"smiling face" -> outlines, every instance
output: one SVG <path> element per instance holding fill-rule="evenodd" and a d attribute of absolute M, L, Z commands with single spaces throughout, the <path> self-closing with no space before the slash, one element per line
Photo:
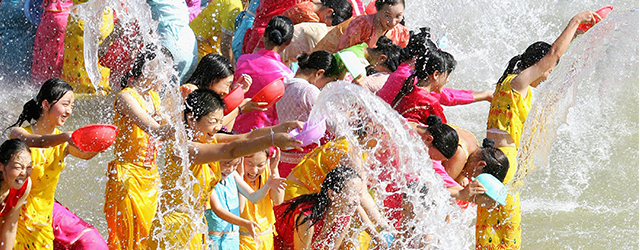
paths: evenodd
<path fill-rule="evenodd" d="M 32 164 L 30 152 L 22 150 L 24 151 L 17 152 L 12 158 L 6 165 L 0 164 L 0 166 L 5 183 L 9 185 L 11 188 L 18 189 L 22 187 L 27 178 L 31 175 L 32 169 Z"/>
<path fill-rule="evenodd" d="M 223 180 L 229 175 L 235 171 L 240 164 L 241 162 L 241 158 L 237 158 L 232 160 L 227 160 L 221 161 L 219 162 L 220 166 L 221 174 L 221 180 Z"/>
<path fill-rule="evenodd" d="M 203 143 L 209 143 L 213 142 L 216 133 L 222 129 L 222 124 L 223 112 L 222 108 L 217 110 L 213 111 L 197 120 L 190 118 L 188 124 L 189 122 L 189 127 L 194 133 L 194 140 Z"/>
<path fill-rule="evenodd" d="M 67 91 L 59 100 L 52 105 L 46 100 L 42 101 L 43 111 L 43 116 L 48 120 L 52 122 L 54 126 L 63 126 L 66 120 L 72 113 L 74 105 L 74 93 L 71 91 Z"/>
<path fill-rule="evenodd" d="M 244 178 L 252 182 L 256 180 L 263 173 L 265 169 L 268 165 L 268 161 L 266 153 L 263 151 L 254 154 L 250 156 L 244 157 Z"/>
<path fill-rule="evenodd" d="M 338 210 L 343 212 L 346 215 L 354 214 L 353 213 L 360 204 L 360 200 L 362 189 L 363 184 L 361 178 L 353 178 L 345 184 L 343 190 L 339 193 L 335 192 L 332 190 L 328 190 L 332 206 L 335 206 Z"/>
<path fill-rule="evenodd" d="M 386 30 L 390 30 L 394 28 L 398 24 L 402 21 L 403 16 L 403 12 L 405 7 L 403 4 L 399 3 L 398 4 L 392 5 L 385 4 L 376 14 L 376 15 L 382 26 Z"/>
<path fill-rule="evenodd" d="M 209 88 L 218 94 L 222 97 L 225 97 L 230 91 L 230 89 L 233 83 L 234 78 L 233 74 L 229 76 L 214 82 L 210 83 Z"/>

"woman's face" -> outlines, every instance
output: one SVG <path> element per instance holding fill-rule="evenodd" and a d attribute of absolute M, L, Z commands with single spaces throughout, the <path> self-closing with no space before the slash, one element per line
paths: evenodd
<path fill-rule="evenodd" d="M 353 178 L 348 181 L 343 189 L 341 193 L 333 192 L 332 198 L 330 196 L 332 206 L 334 206 L 347 215 L 353 214 L 357 208 L 360 204 L 360 199 L 362 191 L 362 180 L 359 178 Z"/>
<path fill-rule="evenodd" d="M 240 160 L 243 158 L 235 158 L 237 159 L 219 161 L 221 173 L 221 179 L 223 180 L 228 176 L 235 171 L 242 161 Z"/>
<path fill-rule="evenodd" d="M 11 188 L 17 189 L 21 188 L 25 181 L 31 175 L 32 171 L 32 164 L 30 152 L 24 150 L 15 154 L 12 158 L 6 165 L 2 166 L 0 165 L 2 168 L 2 172 L 4 180 Z"/>
<path fill-rule="evenodd" d="M 465 177 L 470 178 L 475 177 L 482 173 L 485 165 L 483 158 L 482 160 L 481 150 L 477 150 L 469 155 L 469 156 L 462 171 L 462 173 Z"/>
<path fill-rule="evenodd" d="M 222 129 L 223 110 L 219 109 L 211 112 L 200 119 L 193 122 L 189 124 L 191 128 L 195 133 L 194 139 L 199 142 L 204 143 L 212 143 L 216 133 Z"/>
<path fill-rule="evenodd" d="M 250 156 L 244 157 L 244 178 L 252 182 L 256 180 L 264 171 L 266 167 L 268 162 L 267 160 L 267 156 L 263 150 Z"/>
<path fill-rule="evenodd" d="M 400 3 L 394 5 L 390 5 L 386 4 L 376 14 L 377 18 L 380 20 L 381 24 L 385 30 L 389 30 L 394 28 L 398 24 L 402 21 L 404 8 L 405 6 Z"/>
<path fill-rule="evenodd" d="M 52 105 L 47 102 L 48 101 L 43 101 L 43 106 L 45 109 L 45 114 L 46 118 L 54 123 L 54 126 L 63 126 L 67 118 L 72 114 L 74 106 L 74 95 L 73 91 L 67 91 L 59 100 Z"/>
<path fill-rule="evenodd" d="M 218 94 L 222 97 L 225 97 L 230 91 L 230 89 L 233 83 L 234 77 L 235 76 L 231 75 L 227 77 L 226 77 L 215 82 L 210 83 L 209 88 Z"/>

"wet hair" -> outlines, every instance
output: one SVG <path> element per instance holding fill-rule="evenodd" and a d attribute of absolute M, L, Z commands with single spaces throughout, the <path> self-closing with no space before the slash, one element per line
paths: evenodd
<path fill-rule="evenodd" d="M 216 53 L 210 53 L 203 57 L 198 64 L 195 70 L 187 82 L 192 84 L 200 88 L 209 88 L 210 84 L 218 81 L 227 77 L 234 75 L 234 71 L 233 67 L 231 63 L 228 59 L 221 55 Z"/>
<path fill-rule="evenodd" d="M 430 115 L 427 119 L 427 130 L 433 138 L 432 145 L 437 149 L 448 159 L 452 157 L 455 153 L 457 149 L 459 141 L 459 137 L 456 131 L 447 124 L 443 124 L 441 118 L 435 115 Z"/>
<path fill-rule="evenodd" d="M 198 121 L 203 117 L 214 111 L 226 108 L 225 107 L 225 104 L 222 98 L 216 93 L 212 90 L 208 89 L 196 89 L 188 95 L 185 100 L 184 121 L 186 123 L 188 114 L 192 114 L 193 118 Z"/>
<path fill-rule="evenodd" d="M 426 27 L 421 27 L 418 32 L 410 31 L 410 38 L 408 43 L 406 47 L 402 49 L 401 54 L 400 60 L 403 62 L 411 59 L 416 56 L 425 54 L 430 51 L 433 51 L 437 50 L 437 46 L 430 40 L 431 35 L 430 32 L 430 28 Z"/>
<path fill-rule="evenodd" d="M 448 72 L 446 73 L 451 73 L 455 67 L 456 62 L 452 55 L 447 52 L 440 50 L 428 50 L 426 54 L 421 55 L 416 59 L 415 68 L 415 72 L 405 80 L 401 89 L 392 102 L 395 105 L 405 96 L 413 91 L 414 87 L 414 79 L 422 80 L 426 79 L 431 75 L 437 71 L 441 73 Z"/>
<path fill-rule="evenodd" d="M 29 147 L 26 143 L 19 139 L 15 138 L 16 139 L 10 139 L 3 142 L 0 146 L 0 163 L 5 167 L 8 162 L 14 158 L 17 154 L 21 152 L 25 152 L 30 153 Z M 4 181 L 4 176 L 0 174 L 0 182 Z"/>
<path fill-rule="evenodd" d="M 502 82 L 509 74 L 514 74 L 523 70 L 533 65 L 542 59 L 549 51 L 551 49 L 551 45 L 545 42 L 540 41 L 530 45 L 522 54 L 515 56 L 510 60 L 508 65 L 503 74 L 499 80 L 498 83 Z"/>
<path fill-rule="evenodd" d="M 130 71 L 125 74 L 121 80 L 121 87 L 122 89 L 126 88 L 129 82 L 130 78 L 136 79 L 142 75 L 145 63 L 150 61 L 156 58 L 157 54 L 156 55 L 157 46 L 154 44 L 147 44 L 142 48 L 136 56 L 134 63 Z"/>
<path fill-rule="evenodd" d="M 380 36 L 377 41 L 375 48 L 371 48 L 371 52 L 375 53 L 379 53 L 386 56 L 388 58 L 381 64 L 387 68 L 392 71 L 395 71 L 401 62 L 400 57 L 402 49 L 401 47 L 393 43 L 394 42 L 385 36 Z"/>
<path fill-rule="evenodd" d="M 332 21 L 331 26 L 335 26 L 339 24 L 352 17 L 353 13 L 353 7 L 348 0 L 321 0 L 322 5 L 333 10 L 331 17 Z"/>
<path fill-rule="evenodd" d="M 509 169 L 509 161 L 507 156 L 499 149 L 494 147 L 494 140 L 485 137 L 482 144 L 482 148 L 480 152 L 482 160 L 485 161 L 486 165 L 483 169 L 483 173 L 487 173 L 492 175 L 502 182 L 503 182 Z"/>
<path fill-rule="evenodd" d="M 284 218 L 289 218 L 295 214 L 293 214 L 297 207 L 307 204 L 311 204 L 311 206 L 301 210 L 296 220 L 297 221 L 301 215 L 308 211 L 312 212 L 308 216 L 294 226 L 296 227 L 301 225 L 310 220 L 313 225 L 322 219 L 329 206 L 330 200 L 328 193 L 329 189 L 336 193 L 341 193 L 348 181 L 355 178 L 361 178 L 354 169 L 342 165 L 328 172 L 326 177 L 321 186 L 321 189 L 319 193 L 306 194 L 293 199 L 286 209 L 283 215 Z"/>
<path fill-rule="evenodd" d="M 377 11 L 381 11 L 381 9 L 385 6 L 383 5 L 388 5 L 392 6 L 397 4 L 401 4 L 404 6 L 406 6 L 404 0 L 376 0 L 375 3 L 375 7 Z"/>
<path fill-rule="evenodd" d="M 339 69 L 337 61 L 333 55 L 333 54 L 325 50 L 320 50 L 314 52 L 310 54 L 304 53 L 298 55 L 297 59 L 299 68 L 302 70 L 319 70 L 321 69 L 325 71 L 323 75 L 327 77 L 336 76 L 339 74 Z"/>
<path fill-rule="evenodd" d="M 268 23 L 265 29 L 265 34 L 268 38 L 268 40 L 276 45 L 281 45 L 287 43 L 292 40 L 294 30 L 294 26 L 292 21 L 288 18 L 284 16 L 274 16 Z"/>
<path fill-rule="evenodd" d="M 0 146 L 0 164 L 1 162 L 4 166 L 5 165 L 19 153 L 24 151 L 30 153 L 30 151 L 29 147 L 26 143 L 19 139 L 15 138 L 16 139 L 10 139 L 3 142 Z"/>
<path fill-rule="evenodd" d="M 35 98 L 33 98 L 24 104 L 22 112 L 18 118 L 17 122 L 8 127 L 7 129 L 17 126 L 21 126 L 25 121 L 30 123 L 32 121 L 38 120 L 42 113 L 43 109 L 42 104 L 44 100 L 47 100 L 50 105 L 52 106 L 62 98 L 68 91 L 73 91 L 73 87 L 65 81 L 59 78 L 50 78 L 44 82 Z"/>

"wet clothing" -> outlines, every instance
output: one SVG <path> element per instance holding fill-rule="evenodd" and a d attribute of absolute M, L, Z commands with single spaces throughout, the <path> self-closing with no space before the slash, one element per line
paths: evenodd
<path fill-rule="evenodd" d="M 77 250 L 86 249 L 107 250 L 108 248 L 107 243 L 94 226 L 78 217 L 78 216 L 56 201 L 54 204 L 52 217 L 53 219 L 52 225 L 55 238 L 53 244 L 54 250 L 61 250 L 72 249 Z"/>
<path fill-rule="evenodd" d="M 212 4 L 208 4 L 196 18 L 189 24 L 193 31 L 196 37 L 198 45 L 198 57 L 201 58 L 210 53 L 221 53 L 221 35 L 225 34 L 232 38 L 235 28 L 235 18 L 243 8 L 241 0 L 213 0 Z"/>
<path fill-rule="evenodd" d="M 209 237 L 208 249 L 229 250 L 234 250 L 239 249 L 239 226 L 228 222 L 220 218 L 211 210 L 205 210 L 205 216 L 209 230 L 208 239 Z M 217 196 L 222 208 L 239 217 L 240 216 L 239 199 L 239 194 L 236 180 L 234 176 L 237 173 L 233 172 L 218 183 L 215 187 L 213 192 Z M 215 234 L 223 234 L 221 236 Z"/>
<path fill-rule="evenodd" d="M 508 133 L 516 144 L 516 147 L 519 147 L 525 120 L 531 108 L 532 95 L 531 94 L 531 86 L 527 87 L 527 92 L 525 96 L 511 88 L 511 82 L 518 74 L 510 74 L 503 81 L 497 85 L 494 93 L 494 97 L 491 103 L 487 125 L 487 129 L 497 128 Z"/>
<path fill-rule="evenodd" d="M 18 189 L 10 188 L 9 192 L 5 200 L 0 203 L 0 217 L 3 217 L 16 206 L 19 200 L 24 194 L 25 193 L 27 188 L 30 181 L 28 177 L 24 182 L 21 188 Z"/>
<path fill-rule="evenodd" d="M 344 33 L 349 35 L 342 35 L 336 49 L 341 50 L 350 46 L 364 42 L 366 42 L 370 48 L 376 47 L 377 40 L 375 28 L 375 14 L 365 15 L 357 17 L 349 23 L 349 25 Z M 398 24 L 385 34 L 393 43 L 403 48 L 407 46 L 410 35 L 408 30 L 403 24 Z"/>
<path fill-rule="evenodd" d="M 275 230 L 274 225 L 276 221 L 273 208 L 274 207 L 274 203 L 269 194 L 258 203 L 253 203 L 249 201 L 246 201 L 243 211 L 240 213 L 242 218 L 258 223 L 262 231 L 258 232 L 261 243 L 257 248 L 253 238 L 245 228 L 240 228 L 240 250 L 273 250 L 273 233 Z M 250 181 L 245 178 L 244 180 L 250 185 L 253 190 L 257 190 L 265 185 L 271 173 L 270 167 L 265 167 L 265 168 L 256 181 L 258 185 L 254 185 L 254 181 Z"/>

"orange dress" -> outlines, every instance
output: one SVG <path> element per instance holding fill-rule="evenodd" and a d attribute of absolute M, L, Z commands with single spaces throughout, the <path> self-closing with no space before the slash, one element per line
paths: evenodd
<path fill-rule="evenodd" d="M 338 51 L 363 42 L 366 42 L 370 48 L 376 47 L 376 43 L 378 39 L 376 36 L 375 25 L 375 14 L 371 14 L 369 15 L 359 16 L 349 23 L 349 25 L 344 33 L 349 35 L 342 35 L 337 46 Z M 386 32 L 386 35 L 393 43 L 398 45 L 403 48 L 407 46 L 410 36 L 408 29 L 403 24 L 397 24 L 394 28 Z"/>
<path fill-rule="evenodd" d="M 319 17 L 313 10 L 313 6 L 316 4 L 312 2 L 302 2 L 295 5 L 282 13 L 283 16 L 288 17 L 292 21 L 294 25 L 304 22 L 321 22 Z"/>

